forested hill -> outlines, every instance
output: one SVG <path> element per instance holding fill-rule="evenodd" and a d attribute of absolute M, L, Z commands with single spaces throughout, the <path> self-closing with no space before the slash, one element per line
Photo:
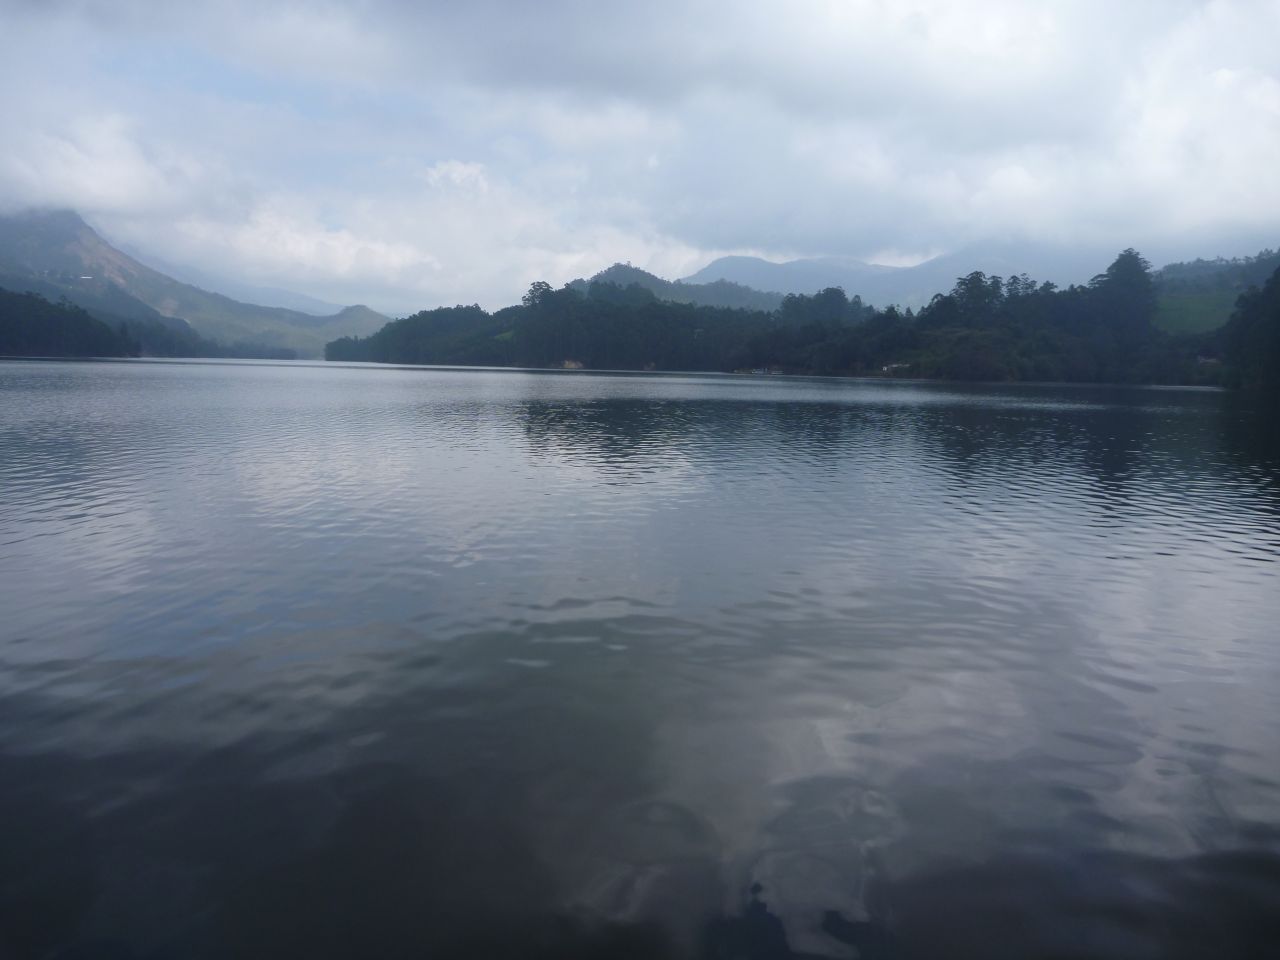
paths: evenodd
<path fill-rule="evenodd" d="M 35 293 L 16 293 L 0 288 L 0 356 L 45 357 L 123 357 L 137 354 L 137 345 L 121 331 L 115 330 L 91 316 L 83 309 L 66 302 L 52 303 Z"/>
<path fill-rule="evenodd" d="M 476 306 L 433 309 L 393 322 L 367 338 L 343 338 L 327 345 L 326 359 L 393 363 L 715 371 L 762 370 L 810 374 L 935 377 L 951 379 L 1155 383 L 1216 383 L 1223 380 L 1224 358 L 1230 360 L 1222 333 L 1173 336 L 1156 327 L 1158 300 L 1151 267 L 1136 251 L 1127 250 L 1089 283 L 1062 289 L 1021 276 L 1006 279 L 975 272 L 959 279 L 949 293 L 937 296 L 919 312 L 875 309 L 833 287 L 811 296 L 787 295 L 776 311 L 738 310 L 661 301 L 646 287 L 598 282 L 556 290 L 546 283 L 535 283 L 520 304 L 490 313 Z"/>
<path fill-rule="evenodd" d="M 0 355 L 33 357 L 111 357 L 134 356 L 161 357 L 294 359 L 293 350 L 251 343 L 224 344 L 202 337 L 182 321 L 158 315 L 150 316 L 135 310 L 120 314 L 101 309 L 88 310 L 64 298 L 53 301 L 30 289 L 17 291 L 0 288 Z"/>
<path fill-rule="evenodd" d="M 772 314 L 660 301 L 650 291 L 634 283 L 626 287 L 594 281 L 585 292 L 570 286 L 557 290 L 544 283 L 535 283 L 521 304 L 489 314 L 476 305 L 439 308 L 394 321 L 368 338 L 343 338 L 326 346 L 325 359 L 381 362 L 608 369 L 717 370 L 735 368 L 745 341 L 769 328 Z"/>
<path fill-rule="evenodd" d="M 623 288 L 635 284 L 651 292 L 659 300 L 703 306 L 769 311 L 776 310 L 781 304 L 784 294 L 759 290 L 726 280 L 720 280 L 704 283 L 680 281 L 669 281 L 628 264 L 616 263 L 588 280 L 577 279 L 567 285 L 585 295 L 592 283 L 612 284 Z"/>
<path fill-rule="evenodd" d="M 319 356 L 326 341 L 339 334 L 373 332 L 388 319 L 363 306 L 348 307 L 331 316 L 320 317 L 298 311 L 246 303 L 178 281 L 116 249 L 71 210 L 29 210 L 21 213 L 0 215 L 0 286 L 74 302 L 111 326 L 120 321 L 165 325 L 176 335 L 188 334 L 226 355 L 278 356 L 282 355 Z"/>
<path fill-rule="evenodd" d="M 1095 268 L 1080 252 L 1066 248 L 1023 248 L 1007 245 L 964 249 L 909 268 L 878 267 L 848 258 L 824 257 L 777 264 L 751 257 L 722 257 L 689 279 L 669 281 L 627 264 L 615 264 L 588 280 L 575 280 L 568 285 L 585 294 L 591 281 L 610 283 L 625 287 L 634 282 L 654 293 L 658 299 L 702 305 L 776 311 L 786 293 L 809 294 L 835 286 L 876 305 L 920 308 L 950 287 L 957 275 L 981 268 L 985 274 L 1020 275 L 1024 264 L 1057 264 L 1050 273 L 1089 276 Z M 1201 333 L 1221 327 L 1231 314 L 1237 298 L 1252 286 L 1260 286 L 1280 264 L 1280 251 L 1264 250 L 1255 256 L 1229 259 L 1221 258 L 1167 264 L 1153 273 L 1158 305 L 1155 326 L 1172 333 Z M 727 278 L 707 281 L 719 271 Z"/>

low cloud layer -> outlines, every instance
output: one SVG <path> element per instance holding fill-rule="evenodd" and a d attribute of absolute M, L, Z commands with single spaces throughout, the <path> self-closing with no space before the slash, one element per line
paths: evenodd
<path fill-rule="evenodd" d="M 199 7 L 125 2 L 0 2 L 0 137 L 0 205 L 73 206 L 114 240 L 216 274 L 400 312 L 441 303 L 507 304 L 537 278 L 559 283 L 623 259 L 671 277 L 691 272 L 722 252 L 755 252 L 773 257 L 832 254 L 904 262 L 989 239 L 1019 237 L 1111 251 L 1134 244 L 1155 259 L 1245 253 L 1280 242 L 1280 181 L 1271 170 L 1280 154 L 1280 2 L 897 2 L 602 5 L 580 2 L 458 4 L 211 2 Z"/>

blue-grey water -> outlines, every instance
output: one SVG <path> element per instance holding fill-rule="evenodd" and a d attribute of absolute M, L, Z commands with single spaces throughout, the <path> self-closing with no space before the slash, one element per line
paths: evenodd
<path fill-rule="evenodd" d="M 776 378 L 559 374 L 252 363 L 34 363 L 0 362 L 0 957 L 1068 957 L 1263 956 L 1280 935 L 1280 459 L 1273 420 L 1226 393 L 1112 388 L 982 387 Z"/>

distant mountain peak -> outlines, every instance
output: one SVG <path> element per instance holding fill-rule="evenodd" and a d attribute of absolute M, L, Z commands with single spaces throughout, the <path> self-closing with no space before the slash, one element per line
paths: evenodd
<path fill-rule="evenodd" d="M 767 290 L 754 289 L 733 282 L 719 281 L 708 283 L 691 283 L 683 281 L 670 281 L 628 263 L 616 262 L 586 280 L 576 280 L 570 285 L 586 293 L 591 283 L 610 283 L 623 287 L 636 284 L 650 291 L 660 300 L 706 306 L 736 309 L 775 310 L 781 302 L 783 295 Z"/>
<path fill-rule="evenodd" d="M 723 280 L 759 289 L 780 290 L 785 293 L 811 294 L 828 287 L 843 287 L 848 294 L 859 293 L 859 283 L 869 277 L 895 272 L 898 268 L 870 264 L 855 257 L 834 255 L 778 261 L 771 261 L 760 257 L 744 255 L 728 255 L 717 259 L 683 280 L 687 283 L 705 283 Z"/>
<path fill-rule="evenodd" d="M 848 296 L 858 295 L 867 303 L 882 307 L 892 304 L 920 308 L 936 294 L 950 291 L 957 278 L 977 270 L 1003 277 L 1026 272 L 1033 278 L 1063 284 L 1088 281 L 1098 261 L 1097 252 L 1068 249 L 1033 243 L 993 242 L 947 253 L 911 267 L 893 267 L 868 263 L 851 256 L 823 256 L 775 262 L 758 257 L 742 255 L 722 256 L 682 281 L 689 284 L 725 280 L 753 288 L 778 290 L 784 293 L 811 295 L 827 287 L 841 287 Z"/>
<path fill-rule="evenodd" d="M 612 282 L 616 283 L 621 281 L 634 282 L 641 280 L 658 280 L 664 283 L 668 282 L 656 275 L 628 263 L 616 262 L 592 276 L 591 282 Z"/>

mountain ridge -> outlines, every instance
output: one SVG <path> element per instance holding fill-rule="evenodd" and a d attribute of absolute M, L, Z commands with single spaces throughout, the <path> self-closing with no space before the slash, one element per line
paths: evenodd
<path fill-rule="evenodd" d="M 627 264 L 616 263 L 592 276 L 590 280 L 576 280 L 566 285 L 585 294 L 592 283 L 638 284 L 661 300 L 705 306 L 725 306 L 770 311 L 778 309 L 787 295 L 811 296 L 826 288 L 838 287 L 870 306 L 921 309 L 937 294 L 946 294 L 959 279 L 978 271 L 1007 279 L 1024 274 L 1038 283 L 1048 281 L 1060 287 L 1088 284 L 1096 274 L 1096 263 L 1086 251 L 1065 248 L 992 245 L 979 252 L 968 249 L 942 255 L 910 268 L 869 264 L 851 257 L 815 257 L 778 263 L 744 255 L 721 257 L 684 279 L 668 280 Z M 1194 333 L 1215 329 L 1228 321 L 1237 297 L 1252 285 L 1259 285 L 1280 262 L 1280 252 L 1266 248 L 1254 256 L 1174 261 L 1152 271 L 1160 303 L 1158 326 L 1173 333 Z M 730 277 L 748 277 L 759 263 L 783 271 L 765 275 L 779 280 L 785 290 L 765 292 L 727 277 L 704 283 L 704 278 L 722 273 Z M 727 302 L 718 292 L 730 290 L 738 302 Z M 1056 268 L 1046 269 L 1048 262 L 1056 262 Z"/>
<path fill-rule="evenodd" d="M 279 307 L 316 316 L 332 316 L 344 309 L 344 305 L 323 300 L 292 290 L 269 286 L 258 286 L 208 272 L 198 267 L 165 259 L 130 243 L 115 242 L 117 249 L 143 264 L 180 282 L 211 292 L 217 292 L 240 302 L 266 307 Z"/>
<path fill-rule="evenodd" d="M 319 316 L 292 309 L 248 303 L 177 280 L 133 258 L 108 242 L 76 213 L 69 210 L 30 210 L 0 217 L 0 285 L 23 286 L 46 295 L 65 296 L 70 302 L 117 316 L 178 319 L 201 336 L 228 344 L 255 343 L 271 349 L 289 349 L 304 357 L 321 357 L 325 343 L 336 336 L 366 334 L 378 329 L 390 319 L 362 305 L 348 306 L 329 316 Z"/>
<path fill-rule="evenodd" d="M 746 255 L 723 256 L 681 280 L 691 285 L 721 279 L 752 287 L 766 285 L 785 294 L 812 294 L 826 287 L 839 287 L 873 305 L 921 308 L 936 294 L 948 291 L 957 277 L 977 271 L 1006 277 L 1025 273 L 1039 281 L 1048 280 L 1062 286 L 1089 281 L 1099 258 L 1092 252 L 1048 245 L 994 243 L 981 246 L 971 246 L 932 258 L 914 266 L 901 267 L 873 264 L 851 257 L 826 256 L 777 261 Z"/>
<path fill-rule="evenodd" d="M 592 283 L 610 283 L 624 288 L 634 283 L 651 292 L 660 300 L 704 306 L 772 311 L 781 305 L 784 295 L 778 292 L 753 288 L 725 280 L 719 280 L 708 283 L 691 283 L 680 280 L 671 281 L 626 263 L 616 263 L 594 274 L 589 280 L 579 279 L 570 282 L 567 286 L 585 294 Z"/>

